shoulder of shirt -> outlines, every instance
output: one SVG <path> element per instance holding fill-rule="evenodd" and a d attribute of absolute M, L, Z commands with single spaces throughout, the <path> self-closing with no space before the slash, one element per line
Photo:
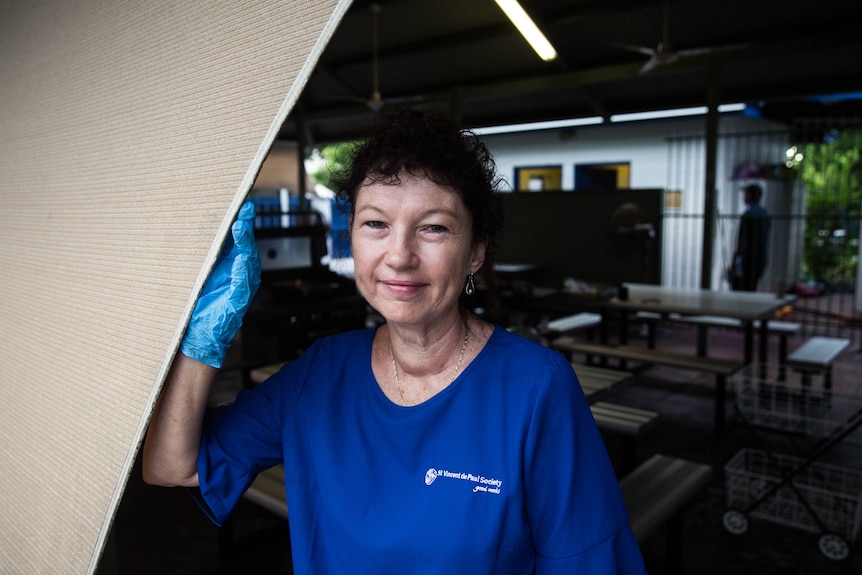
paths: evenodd
<path fill-rule="evenodd" d="M 339 363 L 355 361 L 358 354 L 370 349 L 375 330 L 363 328 L 338 333 L 315 340 L 306 350 L 295 359 L 288 362 L 284 369 L 278 372 L 270 378 L 273 382 L 280 381 L 291 375 L 299 375 L 301 379 L 305 375 L 318 369 L 323 366 L 332 367 Z"/>
<path fill-rule="evenodd" d="M 342 357 L 348 361 L 352 354 L 365 349 L 369 349 L 376 329 L 370 328 L 362 328 L 338 333 L 318 339 L 311 343 L 305 352 L 292 362 L 298 366 L 313 365 L 316 361 L 326 358 L 330 360 L 336 357 Z"/>
<path fill-rule="evenodd" d="M 376 329 L 374 328 L 363 328 L 361 329 L 351 330 L 324 337 L 313 342 L 309 349 L 328 349 L 334 347 L 344 349 L 344 346 L 367 344 L 373 339 Z"/>
<path fill-rule="evenodd" d="M 509 354 L 515 352 L 517 360 L 526 362 L 535 361 L 543 364 L 554 363 L 568 365 L 568 361 L 559 353 L 537 342 L 516 334 L 510 332 L 499 326 L 495 326 L 495 331 L 488 343 L 495 348 L 504 348 L 504 353 Z"/>

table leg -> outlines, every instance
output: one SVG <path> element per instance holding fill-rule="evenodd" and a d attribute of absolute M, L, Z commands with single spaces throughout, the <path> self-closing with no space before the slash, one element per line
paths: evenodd
<path fill-rule="evenodd" d="M 751 364 L 753 360 L 753 341 L 754 337 L 753 332 L 754 330 L 752 321 L 747 321 L 744 325 L 744 363 L 747 365 Z"/>
<path fill-rule="evenodd" d="M 699 325 L 697 328 L 697 348 L 696 353 L 698 357 L 707 357 L 708 337 L 708 330 L 707 326 L 703 325 Z"/>
<path fill-rule="evenodd" d="M 604 344 L 608 344 L 608 327 L 610 318 L 607 309 L 602 309 L 601 312 L 602 320 L 599 325 L 599 339 L 600 343 Z"/>
<path fill-rule="evenodd" d="M 607 345 L 609 336 L 608 328 L 610 317 L 609 311 L 604 307 L 599 311 L 602 317 L 598 329 L 599 342 Z M 602 356 L 598 360 L 598 364 L 601 366 L 607 366 L 608 359 Z M 591 355 L 587 355 L 585 360 L 588 365 L 594 365 L 594 357 Z"/>
<path fill-rule="evenodd" d="M 760 320 L 759 341 L 759 355 L 758 359 L 760 366 L 760 376 L 761 380 L 765 379 L 767 375 L 768 349 L 768 340 L 769 336 L 768 323 L 768 318 L 765 317 Z"/>
<path fill-rule="evenodd" d="M 726 377 L 723 375 L 716 375 L 716 379 L 714 415 L 714 431 L 717 438 L 721 438 L 724 434 L 726 415 L 725 404 L 727 395 L 726 390 Z"/>
<path fill-rule="evenodd" d="M 623 310 L 620 315 L 620 329 L 619 342 L 621 346 L 627 344 L 628 338 L 628 331 L 629 327 L 628 320 L 628 311 Z M 624 359 L 619 362 L 620 369 L 627 370 L 627 363 Z"/>
<path fill-rule="evenodd" d="M 619 343 L 623 345 L 627 344 L 628 336 L 628 313 L 624 309 L 619 316 L 620 326 Z"/>
<path fill-rule="evenodd" d="M 779 341 L 779 371 L 778 380 L 782 382 L 786 380 L 787 343 L 787 334 L 781 333 Z"/>
<path fill-rule="evenodd" d="M 650 320 L 646 322 L 647 330 L 647 345 L 648 349 L 655 349 L 656 345 L 656 334 L 658 327 L 658 321 Z"/>

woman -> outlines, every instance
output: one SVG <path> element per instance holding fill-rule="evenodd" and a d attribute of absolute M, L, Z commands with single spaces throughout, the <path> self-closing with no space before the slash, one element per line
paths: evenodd
<path fill-rule="evenodd" d="M 644 573 L 644 569 L 603 444 L 573 370 L 562 356 L 479 319 L 459 305 L 460 295 L 475 290 L 473 277 L 483 264 L 499 225 L 494 194 L 494 167 L 486 148 L 472 133 L 460 131 L 443 116 L 405 110 L 385 118 L 357 151 L 344 187 L 352 210 L 350 231 L 357 289 L 387 321 L 381 328 L 344 333 L 316 342 L 307 352 L 254 390 L 241 392 L 233 406 L 218 410 L 203 423 L 206 398 L 215 368 L 193 359 L 202 347 L 205 360 L 229 341 L 233 330 L 215 329 L 225 335 L 215 344 L 207 342 L 213 321 L 195 322 L 195 318 L 224 315 L 195 312 L 182 350 L 152 421 L 145 448 L 144 471 L 146 481 L 164 485 L 200 486 L 201 501 L 216 522 L 223 521 L 259 471 L 283 462 L 295 573 L 512 573 Z M 246 289 L 247 261 L 235 258 L 232 286 L 239 286 L 228 316 L 241 316 L 254 289 Z M 249 249 L 248 213 L 239 216 L 235 254 Z"/>

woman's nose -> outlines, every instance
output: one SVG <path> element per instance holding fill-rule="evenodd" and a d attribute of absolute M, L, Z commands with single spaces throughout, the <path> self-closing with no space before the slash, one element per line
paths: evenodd
<path fill-rule="evenodd" d="M 387 264 L 395 268 L 403 268 L 415 265 L 416 258 L 415 241 L 408 233 L 401 232 L 391 234 L 387 252 Z"/>

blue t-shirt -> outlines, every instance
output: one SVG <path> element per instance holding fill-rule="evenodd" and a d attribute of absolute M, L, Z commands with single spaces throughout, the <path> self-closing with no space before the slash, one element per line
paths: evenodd
<path fill-rule="evenodd" d="M 316 342 L 304 355 L 253 390 L 242 391 L 232 407 L 219 409 L 206 423 L 198 465 L 201 493 L 217 522 L 224 520 L 259 471 L 284 462 L 294 573 L 383 575 L 393 573 L 545 574 L 550 573 L 645 573 L 640 551 L 631 532 L 613 469 L 571 365 L 560 354 L 496 327 L 487 345 L 449 387 L 419 406 L 403 407 L 392 403 L 381 390 L 371 371 L 372 330 L 351 331 Z"/>

